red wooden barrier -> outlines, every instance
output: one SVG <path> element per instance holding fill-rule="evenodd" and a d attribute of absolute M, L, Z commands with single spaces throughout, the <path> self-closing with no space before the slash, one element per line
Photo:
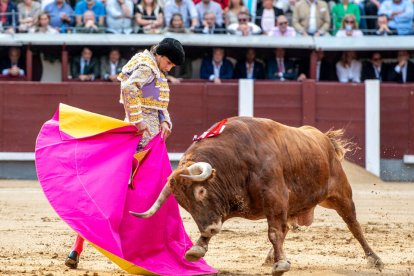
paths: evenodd
<path fill-rule="evenodd" d="M 296 82 L 273 82 L 269 81 L 255 82 L 254 111 L 256 117 L 266 117 L 293 126 L 299 126 L 304 124 L 313 125 L 322 130 L 345 128 L 346 137 L 356 143 L 360 149 L 347 157 L 360 165 L 364 165 L 365 129 L 365 106 L 364 85 L 360 84 L 318 83 L 311 80 L 302 83 Z M 28 82 L 2 82 L 0 89 L 0 152 L 30 152 L 34 150 L 35 140 L 41 125 L 52 116 L 60 102 L 121 119 L 125 118 L 123 108 L 119 101 L 119 83 L 93 82 L 89 83 L 79 82 L 48 83 Z M 237 115 L 238 101 L 238 84 L 233 82 L 217 85 L 205 82 L 185 82 L 178 85 L 171 85 L 171 101 L 169 110 L 173 121 L 173 133 L 168 142 L 169 152 L 182 152 L 191 144 L 193 135 L 200 134 L 219 120 Z M 381 89 L 381 158 L 390 159 L 401 159 L 404 154 L 414 154 L 414 85 L 382 84 Z"/>

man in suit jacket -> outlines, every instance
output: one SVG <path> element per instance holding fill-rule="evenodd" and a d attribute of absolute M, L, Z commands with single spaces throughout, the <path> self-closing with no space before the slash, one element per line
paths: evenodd
<path fill-rule="evenodd" d="M 116 82 L 118 74 L 122 71 L 123 66 L 126 64 L 126 60 L 122 58 L 121 57 L 120 51 L 118 48 L 114 48 L 109 52 L 109 56 L 105 57 L 101 60 L 101 69 L 100 74 L 103 79 L 109 81 Z"/>
<path fill-rule="evenodd" d="M 23 59 L 21 57 L 21 52 L 20 48 L 15 47 L 11 47 L 9 50 L 7 59 L 3 59 L 0 66 L 0 73 L 3 75 L 15 77 L 22 76 L 26 75 L 25 74 L 25 63 Z"/>
<path fill-rule="evenodd" d="M 330 16 L 330 9 L 325 1 L 309 0 L 300 0 L 295 6 L 293 14 L 292 24 L 296 31 L 298 33 L 305 36 L 310 35 L 318 36 L 325 35 L 329 31 L 331 19 Z M 316 17 L 315 24 L 310 24 L 314 21 L 310 21 L 312 8 L 313 4 L 315 7 L 315 12 L 314 16 Z"/>
<path fill-rule="evenodd" d="M 235 67 L 234 76 L 235 79 L 264 79 L 265 77 L 264 67 L 262 63 L 256 60 L 256 53 L 254 49 L 253 48 L 249 48 L 248 50 L 247 48 L 245 59 L 238 61 Z"/>
<path fill-rule="evenodd" d="M 275 58 L 268 61 L 267 70 L 267 75 L 268 79 L 278 80 L 282 81 L 287 80 L 297 80 L 298 76 L 299 66 L 294 61 L 285 58 L 285 50 L 282 48 L 276 48 L 275 51 Z"/>
<path fill-rule="evenodd" d="M 379 52 L 373 52 L 371 57 L 371 61 L 365 62 L 364 63 L 362 68 L 361 77 L 361 81 L 363 81 L 369 79 L 377 79 L 381 81 L 386 81 L 389 74 L 387 64 L 383 63 L 381 55 Z"/>
<path fill-rule="evenodd" d="M 204 34 L 225 34 L 226 30 L 223 26 L 216 23 L 216 17 L 215 13 L 211 11 L 207 11 L 204 15 L 202 23 L 203 25 L 198 27 L 195 29 L 195 33 Z"/>
<path fill-rule="evenodd" d="M 204 58 L 201 65 L 200 72 L 200 78 L 209 80 L 215 83 L 221 83 L 221 79 L 231 79 L 233 75 L 233 65 L 229 60 L 224 57 L 225 53 L 223 48 L 213 48 L 213 53 L 212 57 Z"/>
<path fill-rule="evenodd" d="M 83 47 L 80 57 L 76 57 L 72 60 L 71 65 L 71 73 L 72 79 L 77 79 L 81 81 L 89 81 L 94 80 L 100 76 L 100 68 L 99 63 L 96 58 L 92 57 L 93 53 L 89 47 Z"/>
<path fill-rule="evenodd" d="M 388 80 L 394 82 L 403 83 L 410 82 L 414 82 L 414 65 L 413 63 L 409 61 L 409 55 L 408 51 L 404 50 L 398 52 L 397 63 L 394 67 L 391 67 Z"/>

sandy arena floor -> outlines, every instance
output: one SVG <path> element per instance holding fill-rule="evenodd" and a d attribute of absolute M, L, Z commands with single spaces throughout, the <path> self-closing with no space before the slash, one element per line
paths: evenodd
<path fill-rule="evenodd" d="M 284 275 L 414 275 L 414 183 L 385 183 L 356 166 L 346 163 L 345 167 L 353 188 L 358 217 L 369 243 L 387 266 L 382 273 L 367 268 L 362 249 L 350 233 L 341 219 L 334 211 L 317 207 L 313 225 L 288 234 L 285 244 L 285 251 L 292 264 L 291 271 Z M 69 270 L 62 264 L 74 240 L 74 233 L 58 217 L 48 203 L 36 181 L 10 181 L 2 180 L 0 184 L 0 275 L 122 275 L 126 274 L 87 244 L 77 271 Z M 240 219 L 234 219 L 225 223 L 222 232 L 212 239 L 206 259 L 212 265 L 220 270 L 220 275 L 270 275 L 271 268 L 261 265 L 270 247 L 267 237 L 266 221 L 251 221 Z M 182 212 L 186 228 L 193 240 L 197 239 L 197 229 L 189 214 Z"/>

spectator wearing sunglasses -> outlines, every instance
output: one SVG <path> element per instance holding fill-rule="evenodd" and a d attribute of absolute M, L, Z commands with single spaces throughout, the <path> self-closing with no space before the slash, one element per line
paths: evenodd
<path fill-rule="evenodd" d="M 251 22 L 250 21 L 250 15 L 246 12 L 240 12 L 238 15 L 238 23 L 234 23 L 228 26 L 227 31 L 231 34 L 233 34 L 241 36 L 245 36 L 256 35 L 261 33 L 261 28 L 255 24 Z"/>
<path fill-rule="evenodd" d="M 381 81 L 386 81 L 386 79 L 389 73 L 389 66 L 385 63 L 383 63 L 381 55 L 379 52 L 373 52 L 371 58 L 371 60 L 369 61 L 364 62 L 363 65 L 361 75 L 361 81 L 364 81 L 368 79 L 377 79 Z"/>
<path fill-rule="evenodd" d="M 333 24 L 334 30 L 333 34 L 335 35 L 337 31 L 341 28 L 342 23 L 346 15 L 351 14 L 355 16 L 357 24 L 359 27 L 360 19 L 360 9 L 358 5 L 353 3 L 353 1 L 345 0 L 341 0 L 340 2 L 335 5 L 332 9 L 332 16 L 334 21 Z"/>
<path fill-rule="evenodd" d="M 355 16 L 352 14 L 347 14 L 344 18 L 342 23 L 341 25 L 341 29 L 336 33 L 336 37 L 359 37 L 363 36 L 363 35 L 362 31 L 358 29 Z"/>
<path fill-rule="evenodd" d="M 289 26 L 288 20 L 286 16 L 284 15 L 279 15 L 277 18 L 276 22 L 276 26 L 272 28 L 272 29 L 268 34 L 268 36 L 285 37 L 294 37 L 296 36 L 296 32 L 293 27 Z"/>

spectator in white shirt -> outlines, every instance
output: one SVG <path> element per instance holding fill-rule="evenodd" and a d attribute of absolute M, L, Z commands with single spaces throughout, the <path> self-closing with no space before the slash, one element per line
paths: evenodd
<path fill-rule="evenodd" d="M 310 35 L 315 36 L 326 35 L 330 27 L 331 18 L 330 17 L 330 11 L 328 6 L 326 2 L 321 0 L 300 0 L 295 6 L 293 14 L 292 24 L 296 31 L 298 33 L 304 36 Z"/>
<path fill-rule="evenodd" d="M 249 22 L 250 20 L 250 15 L 246 12 L 240 12 L 238 15 L 238 23 L 236 23 L 232 24 L 227 27 L 227 31 L 231 34 L 233 34 L 241 36 L 245 36 L 256 35 L 261 33 L 261 28 L 255 24 L 251 22 Z"/>
<path fill-rule="evenodd" d="M 354 51 L 347 51 L 342 53 L 341 59 L 336 63 L 336 69 L 337 75 L 339 82 L 345 83 L 352 82 L 356 83 L 360 83 L 361 75 L 362 65 L 360 61 L 356 60 L 356 52 Z"/>
<path fill-rule="evenodd" d="M 341 25 L 341 29 L 336 33 L 336 37 L 359 37 L 363 36 L 363 34 L 361 30 L 359 30 L 356 22 L 356 17 L 352 14 L 347 14 L 344 18 Z"/>
<path fill-rule="evenodd" d="M 256 14 L 256 22 L 255 20 L 256 25 L 260 26 L 264 34 L 268 34 L 271 31 L 275 24 L 276 20 L 278 16 L 283 15 L 283 10 L 280 9 L 273 6 L 273 0 L 263 0 L 262 3 L 263 7 L 259 9 L 258 10 Z"/>
<path fill-rule="evenodd" d="M 130 34 L 132 31 L 133 7 L 133 2 L 130 0 L 107 0 L 105 7 L 106 7 L 107 16 L 106 20 L 109 32 L 113 33 L 117 33 Z"/>

